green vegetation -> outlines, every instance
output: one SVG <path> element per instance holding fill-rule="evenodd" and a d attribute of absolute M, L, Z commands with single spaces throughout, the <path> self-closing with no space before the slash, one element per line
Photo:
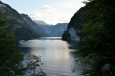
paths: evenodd
<path fill-rule="evenodd" d="M 32 76 L 46 76 L 46 75 L 42 70 L 40 67 L 40 64 L 44 64 L 42 63 L 41 62 L 41 57 L 40 56 L 38 57 L 34 55 L 30 55 L 32 54 L 28 55 L 26 59 L 25 60 L 27 61 L 26 66 L 27 64 L 26 69 L 26 71 L 30 73 L 31 73 Z"/>
<path fill-rule="evenodd" d="M 115 19 L 115 0 L 87 0 L 89 1 L 83 3 L 86 3 L 87 12 L 83 13 L 81 18 L 83 19 L 84 26 L 81 32 L 83 37 L 82 41 L 84 42 L 84 46 L 79 47 L 79 49 L 77 51 L 77 55 L 84 65 L 85 64 L 83 68 L 82 68 L 84 76 L 115 76 L 115 38 Z"/>
<path fill-rule="evenodd" d="M 63 35 L 62 36 L 62 40 L 69 41 L 70 39 L 69 38 L 71 37 L 69 33 L 67 32 L 69 31 L 64 31 Z"/>
<path fill-rule="evenodd" d="M 1 12 L 0 15 L 0 76 L 10 76 L 14 75 L 12 76 L 19 75 L 23 74 L 23 70 L 24 70 L 23 66 L 21 62 L 23 61 L 23 55 L 16 52 L 15 49 L 16 51 L 15 39 L 14 35 L 14 31 L 10 28 L 9 27 L 7 23 L 8 23 L 8 20 L 7 20 L 3 18 Z"/>

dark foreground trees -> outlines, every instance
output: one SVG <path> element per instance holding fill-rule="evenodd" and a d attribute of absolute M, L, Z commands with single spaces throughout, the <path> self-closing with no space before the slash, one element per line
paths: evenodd
<path fill-rule="evenodd" d="M 86 6 L 87 12 L 86 12 L 82 15 L 83 23 L 84 21 L 84 26 L 81 32 L 82 32 L 83 37 L 82 41 L 84 42 L 84 46 L 82 46 L 78 49 L 77 53 L 80 59 L 86 64 L 87 64 L 85 68 L 83 68 L 83 74 L 87 76 L 115 76 L 115 0 L 89 0 L 86 2 Z"/>
<path fill-rule="evenodd" d="M 15 41 L 14 32 L 11 28 L 9 28 L 8 24 L 8 20 L 7 20 L 3 18 L 1 12 L 0 14 L 0 76 L 12 76 L 19 75 L 23 74 L 23 70 L 24 70 L 22 63 L 23 59 L 23 55 L 18 53 L 15 51 L 16 49 Z"/>

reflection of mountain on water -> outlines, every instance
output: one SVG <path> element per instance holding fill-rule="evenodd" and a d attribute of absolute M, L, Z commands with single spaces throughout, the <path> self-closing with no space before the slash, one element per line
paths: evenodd
<path fill-rule="evenodd" d="M 61 40 L 62 37 L 41 37 L 38 39 L 43 40 Z"/>

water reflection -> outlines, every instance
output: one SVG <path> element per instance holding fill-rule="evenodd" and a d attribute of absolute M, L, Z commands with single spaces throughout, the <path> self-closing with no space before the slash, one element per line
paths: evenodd
<path fill-rule="evenodd" d="M 54 39 L 52 40 L 45 38 L 45 40 L 41 40 L 35 39 L 37 40 L 22 41 L 24 40 L 20 41 L 19 48 L 19 52 L 20 52 L 26 55 L 29 54 L 33 54 L 38 56 L 42 56 L 41 60 L 42 60 L 43 65 L 40 67 L 42 67 L 44 72 L 46 72 L 47 76 L 79 76 L 79 73 L 75 72 L 76 73 L 72 73 L 72 70 L 74 66 L 74 59 L 70 54 L 70 52 L 74 52 L 76 50 L 74 49 L 69 49 L 68 47 L 72 46 L 70 45 L 66 42 L 58 39 L 59 40 Z"/>

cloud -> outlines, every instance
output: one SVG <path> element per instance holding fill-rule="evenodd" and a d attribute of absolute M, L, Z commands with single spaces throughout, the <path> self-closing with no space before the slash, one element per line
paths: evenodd
<path fill-rule="evenodd" d="M 49 24 L 55 24 L 60 23 L 64 23 L 67 22 L 65 23 L 69 22 L 70 18 L 71 18 L 73 13 L 69 12 L 71 11 L 67 12 L 66 9 L 61 9 L 61 7 L 56 8 L 52 6 L 47 5 L 43 5 L 45 6 L 42 6 L 41 10 L 42 8 L 41 12 L 42 11 L 42 13 L 40 12 L 36 12 L 32 14 L 30 14 L 30 17 L 34 20 L 42 20 Z"/>
<path fill-rule="evenodd" d="M 45 5 L 41 8 L 44 9 L 55 9 L 53 6 Z"/>
<path fill-rule="evenodd" d="M 56 12 L 57 12 L 57 8 L 56 8 L 53 6 L 48 5 L 44 5 L 44 7 L 43 5 L 41 9 L 46 12 L 51 12 L 49 13 L 53 12 L 51 13 Z"/>
<path fill-rule="evenodd" d="M 77 3 L 67 2 L 69 3 L 65 3 L 57 7 L 56 5 L 56 7 L 49 5 L 43 5 L 40 10 L 37 10 L 40 12 L 35 12 L 35 13 L 30 15 L 31 18 L 35 20 L 42 20 L 49 24 L 65 23 L 69 22 L 71 18 L 78 9 L 80 9 L 81 6 L 83 6 L 83 4 L 79 2 Z"/>

